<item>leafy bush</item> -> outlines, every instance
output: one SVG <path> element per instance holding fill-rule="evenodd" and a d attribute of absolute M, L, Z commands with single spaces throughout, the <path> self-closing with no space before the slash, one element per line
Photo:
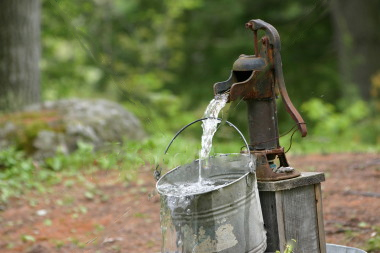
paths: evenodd
<path fill-rule="evenodd" d="M 301 139 L 298 135 L 294 137 L 292 150 L 296 152 L 356 152 L 361 151 L 370 152 L 378 151 L 380 146 L 380 140 L 378 136 L 378 129 L 380 129 L 380 119 L 376 114 L 375 109 L 371 108 L 370 103 L 359 100 L 351 103 L 342 110 L 332 104 L 324 102 L 322 99 L 314 98 L 303 104 L 301 108 L 302 112 L 308 127 L 308 135 L 305 139 Z M 290 142 L 289 136 L 285 137 L 286 142 Z"/>

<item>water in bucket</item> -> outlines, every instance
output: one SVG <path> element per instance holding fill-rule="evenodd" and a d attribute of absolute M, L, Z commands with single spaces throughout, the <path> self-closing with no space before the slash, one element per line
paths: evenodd
<path fill-rule="evenodd" d="M 214 252 L 223 253 L 264 252 L 266 245 L 266 240 L 256 182 L 254 170 L 254 162 L 250 154 L 238 154 L 220 155 L 213 157 L 209 157 L 212 144 L 212 138 L 216 131 L 217 125 L 220 121 L 216 119 L 220 111 L 227 102 L 227 95 L 221 95 L 212 100 L 206 111 L 204 116 L 212 118 L 203 122 L 202 149 L 200 153 L 200 159 L 188 164 L 176 168 L 164 175 L 157 183 L 157 189 L 161 196 L 161 225 L 163 238 L 162 253 L 209 253 Z"/>

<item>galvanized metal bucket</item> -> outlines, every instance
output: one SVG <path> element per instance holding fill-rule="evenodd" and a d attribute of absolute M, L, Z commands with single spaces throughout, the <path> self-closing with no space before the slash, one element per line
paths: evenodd
<path fill-rule="evenodd" d="M 359 249 L 356 248 L 339 245 L 333 244 L 329 244 L 329 242 L 326 246 L 327 253 L 366 253 L 366 251 Z"/>
<path fill-rule="evenodd" d="M 181 241 L 181 245 L 177 245 L 179 252 L 186 253 L 209 253 L 213 252 L 228 253 L 264 252 L 266 248 L 266 236 L 259 198 L 255 173 L 252 171 L 250 154 L 225 154 L 209 158 L 209 168 L 204 170 L 203 178 L 219 181 L 227 180 L 231 182 L 212 190 L 193 195 L 183 195 L 171 194 L 162 190 L 162 186 L 166 184 L 185 185 L 191 182 L 196 183 L 199 177 L 199 159 L 187 165 L 177 167 L 166 174 L 157 182 L 157 189 L 162 198 L 162 209 L 170 212 L 171 221 L 176 231 L 176 240 Z"/>
<path fill-rule="evenodd" d="M 173 252 L 190 253 L 253 253 L 264 252 L 266 248 L 266 235 L 258 192 L 255 171 L 255 162 L 250 154 L 222 154 L 207 159 L 207 169 L 202 170 L 202 178 L 217 183 L 209 190 L 198 192 L 180 193 L 178 189 L 188 190 L 187 186 L 196 184 L 199 179 L 199 163 L 204 161 L 196 160 L 189 164 L 180 166 L 163 175 L 158 181 L 156 187 L 161 196 L 161 222 L 164 239 L 161 253 Z M 177 189 L 176 191 L 169 191 L 168 185 Z M 172 236 L 167 235 L 171 230 Z"/>

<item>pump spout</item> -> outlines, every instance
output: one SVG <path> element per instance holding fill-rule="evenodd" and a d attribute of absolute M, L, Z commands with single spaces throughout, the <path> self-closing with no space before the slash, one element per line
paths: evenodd
<path fill-rule="evenodd" d="M 283 148 L 279 145 L 279 139 L 277 113 L 276 98 L 281 95 L 287 111 L 296 123 L 303 138 L 307 135 L 307 130 L 306 125 L 301 116 L 293 105 L 288 95 L 283 77 L 282 66 L 280 51 L 281 48 L 280 37 L 276 29 L 271 25 L 261 20 L 251 20 L 245 26 L 254 32 L 254 41 L 255 55 L 240 55 L 238 59 L 234 62 L 230 76 L 226 81 L 220 82 L 214 84 L 214 94 L 228 93 L 228 103 L 237 100 L 242 100 L 246 101 L 248 110 L 248 126 L 250 138 L 250 151 L 256 155 L 259 160 L 263 160 L 257 169 L 258 180 L 277 180 L 294 177 L 300 175 L 297 171 L 290 173 L 281 174 L 275 173 L 271 169 L 274 165 L 273 161 L 277 156 L 280 161 L 280 166 L 286 168 L 289 166 L 287 162 Z M 260 40 L 260 46 L 257 34 L 257 30 L 264 30 L 265 34 Z"/>
<path fill-rule="evenodd" d="M 241 55 L 234 63 L 230 76 L 227 81 L 219 82 L 214 84 L 214 95 L 229 92 L 229 101 L 234 101 L 238 99 L 246 99 L 255 97 L 259 96 L 260 97 L 265 96 L 262 90 L 255 87 L 259 77 L 263 77 L 259 74 L 266 69 L 266 65 L 265 59 L 261 58 L 255 57 L 255 55 Z M 268 89 L 265 93 L 269 94 Z"/>

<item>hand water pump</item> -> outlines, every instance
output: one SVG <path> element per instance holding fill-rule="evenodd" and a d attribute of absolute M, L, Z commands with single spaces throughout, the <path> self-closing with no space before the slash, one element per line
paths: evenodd
<path fill-rule="evenodd" d="M 286 109 L 296 123 L 299 131 L 304 138 L 307 134 L 307 130 L 306 125 L 301 116 L 293 105 L 288 95 L 285 85 L 282 68 L 282 64 L 280 52 L 281 46 L 280 37 L 276 29 L 271 25 L 261 20 L 258 19 L 247 22 L 246 27 L 254 32 L 254 43 L 255 55 L 242 55 L 234 62 L 232 71 L 228 80 L 223 82 L 219 82 L 214 85 L 214 94 L 229 93 L 229 101 L 234 101 L 240 99 L 246 100 L 248 108 L 248 120 L 250 140 L 249 151 L 257 157 L 257 178 L 261 181 L 273 181 L 296 177 L 301 174 L 289 166 L 285 155 L 284 148 L 279 145 L 279 137 L 276 102 L 276 96 L 280 93 Z M 261 39 L 261 47 L 259 51 L 258 31 L 262 30 L 266 33 Z M 274 162 L 277 156 L 280 166 L 277 166 Z"/>

